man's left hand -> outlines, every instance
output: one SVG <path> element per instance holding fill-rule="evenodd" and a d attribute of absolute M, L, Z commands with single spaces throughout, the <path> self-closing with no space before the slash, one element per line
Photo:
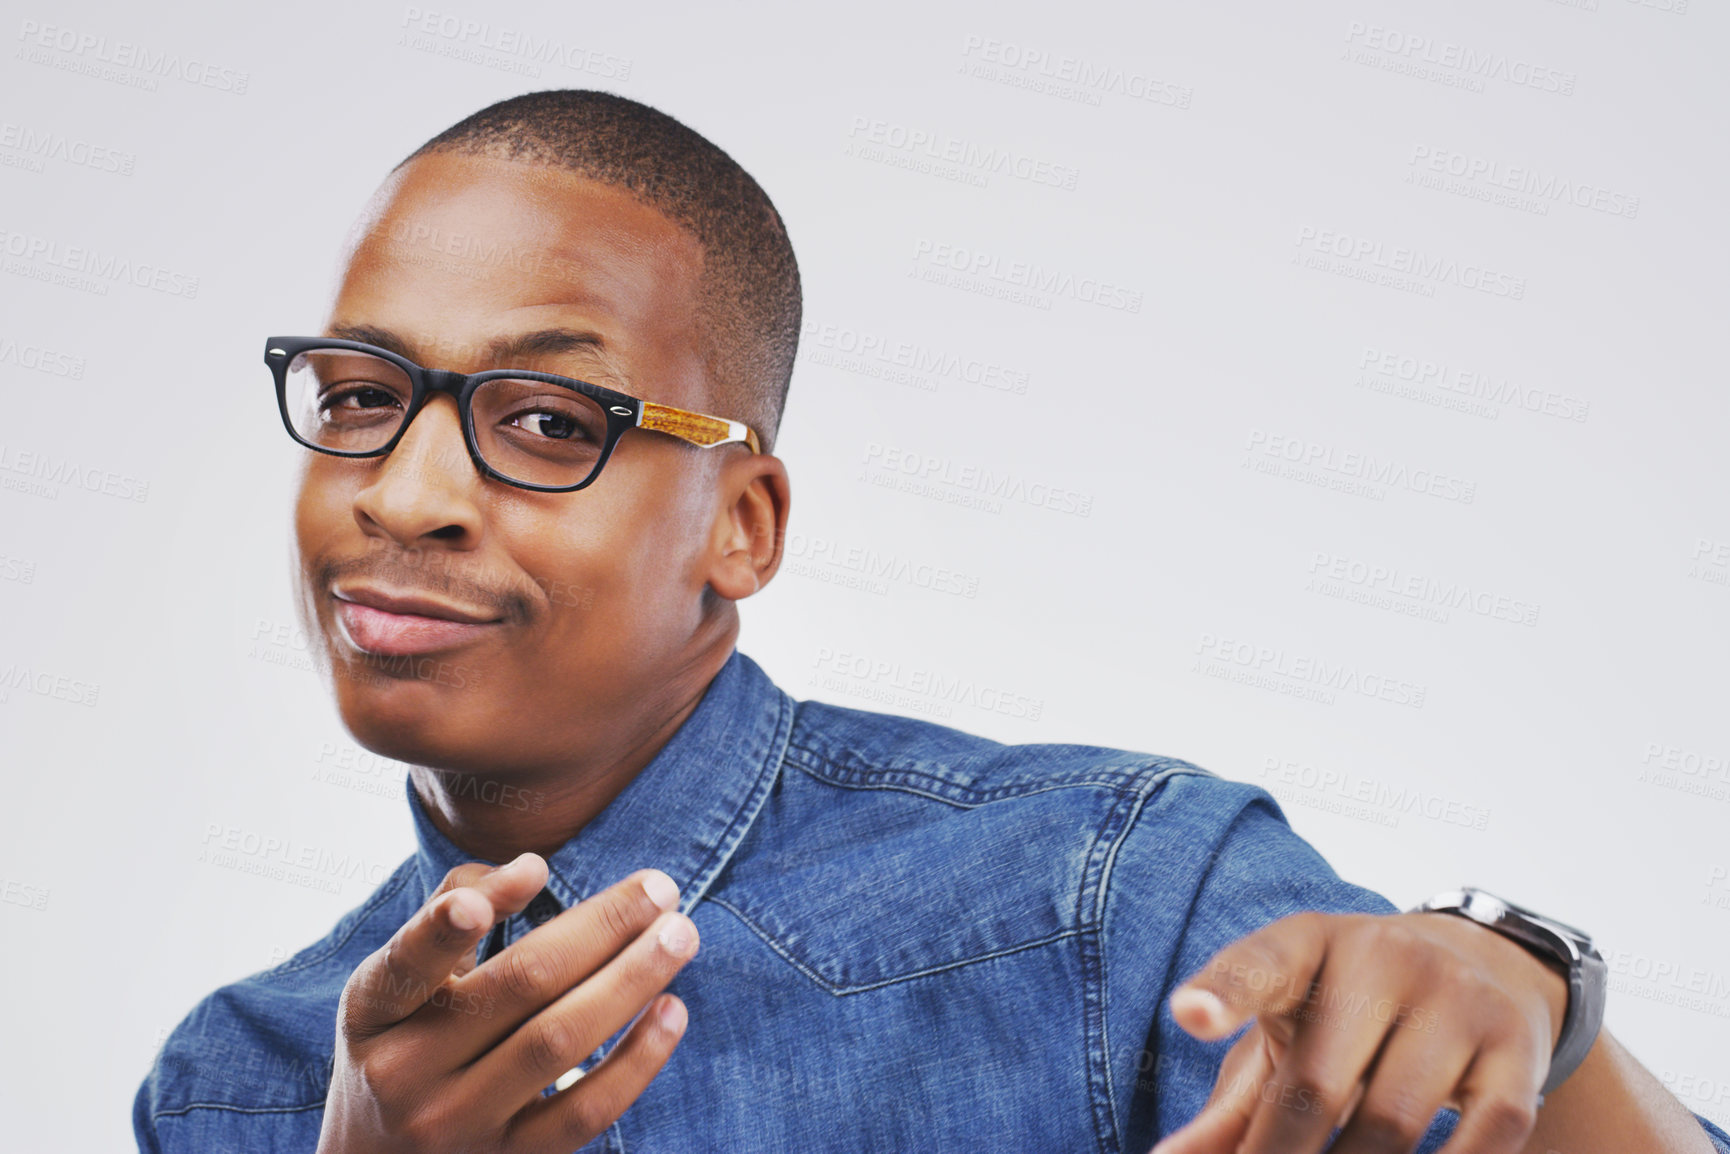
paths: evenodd
<path fill-rule="evenodd" d="M 1157 1154 L 1306 1154 L 1322 1150 L 1335 1125 L 1344 1127 L 1331 1151 L 1341 1154 L 1413 1151 L 1441 1107 L 1458 1109 L 1461 1119 L 1447 1147 L 1450 1154 L 1516 1154 L 1535 1126 L 1540 1093 L 1567 1004 L 1567 981 L 1557 971 L 1512 941 L 1467 919 L 1440 912 L 1387 915 L 1306 913 L 1287 916 L 1225 947 L 1171 996 L 1172 1014 L 1179 1025 L 1200 1040 L 1224 1039 L 1253 1017 L 1255 1023 L 1227 1053 L 1207 1105 L 1197 1117 L 1156 1145 Z"/>

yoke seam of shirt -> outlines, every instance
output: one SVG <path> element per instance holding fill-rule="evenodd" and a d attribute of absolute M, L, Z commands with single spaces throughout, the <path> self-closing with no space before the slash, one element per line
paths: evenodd
<path fill-rule="evenodd" d="M 889 788 L 919 794 L 967 808 L 995 801 L 1022 797 L 1057 789 L 1088 787 L 1135 795 L 1146 788 L 1143 783 L 1148 769 L 1156 769 L 1156 777 L 1178 769 L 1194 769 L 1170 758 L 1151 758 L 1110 778 L 1093 777 L 1066 779 L 1059 778 L 1030 781 L 1025 787 L 996 786 L 986 789 L 973 788 L 939 776 L 911 768 L 872 767 L 859 770 L 844 766 L 829 753 L 791 740 L 786 760 L 817 780 L 842 788 L 866 789 Z M 882 780 L 891 777 L 921 780 L 951 792 L 966 795 L 968 800 L 931 792 L 903 782 Z M 806 761 L 853 776 L 877 779 L 860 782 L 825 775 Z"/>
<path fill-rule="evenodd" d="M 1106 900 L 1116 854 L 1150 799 L 1173 775 L 1193 768 L 1180 764 L 1168 764 L 1137 782 L 1137 789 L 1121 797 L 1101 827 L 1090 850 L 1081 890 L 1077 896 L 1077 923 L 1090 928 L 1081 941 L 1083 1023 L 1088 1063 L 1087 1085 L 1097 1140 L 1102 1154 L 1118 1154 L 1121 1148 L 1110 1065 L 1108 983 L 1104 946 Z M 1091 891 L 1092 908 L 1084 919 Z"/>
<path fill-rule="evenodd" d="M 1086 927 L 1077 927 L 1053 932 L 1045 936 L 998 949 L 868 983 L 846 986 L 837 985 L 788 952 L 766 931 L 741 910 L 725 899 L 711 895 L 706 900 L 729 911 L 767 946 L 787 963 L 832 996 L 846 997 L 925 977 L 1051 944 L 1086 933 Z"/>
<path fill-rule="evenodd" d="M 1185 762 L 1175 760 L 1147 779 L 1119 837 L 1113 842 L 1103 865 L 1096 915 L 1091 921 L 1100 936 L 1101 1008 L 1099 1023 L 1103 1064 L 1103 1079 L 1113 1132 L 1116 1137 L 1116 1112 L 1115 1081 L 1110 1061 L 1111 1049 L 1109 1038 L 1109 978 L 1104 947 L 1105 924 L 1116 857 L 1119 849 L 1133 832 L 1141 817 L 1147 810 L 1148 802 L 1177 774 L 1207 777 L 1217 776 L 1209 771 Z M 1116 1141 L 1121 1145 L 1120 1135 Z"/>
<path fill-rule="evenodd" d="M 1208 863 L 1197 882 L 1184 916 L 1184 928 L 1167 960 L 1167 969 L 1161 985 L 1161 992 L 1171 989 L 1179 960 L 1183 954 L 1195 912 L 1207 883 L 1218 865 L 1221 857 L 1220 847 L 1227 842 L 1237 827 L 1245 821 L 1249 810 L 1262 799 L 1252 796 L 1239 809 L 1210 849 Z M 1151 1109 L 1157 1128 L 1160 1117 L 1160 1088 L 1156 1077 L 1153 1087 Z M 1155 1007 L 1155 1021 L 1150 1023 L 1149 1030 L 1157 1047 L 1159 1030 L 1158 1015 L 1160 1006 Z M 1155 1057 L 1156 1064 L 1163 1055 L 1156 1052 Z"/>
<path fill-rule="evenodd" d="M 913 785 L 890 781 L 862 782 L 849 782 L 826 776 L 812 767 L 798 760 L 789 758 L 789 763 L 819 783 L 843 789 L 896 791 L 923 797 L 961 809 L 970 809 L 1000 801 L 1017 799 L 1065 789 L 1085 789 L 1106 790 L 1119 794 L 1133 794 L 1134 790 L 1120 782 L 1093 780 L 1066 781 L 1032 786 L 1024 791 L 1002 792 L 997 796 L 983 797 L 976 800 L 962 800 L 937 794 Z"/>

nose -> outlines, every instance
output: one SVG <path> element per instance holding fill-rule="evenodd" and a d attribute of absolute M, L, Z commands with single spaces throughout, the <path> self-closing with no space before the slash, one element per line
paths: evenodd
<path fill-rule="evenodd" d="M 388 537 L 405 551 L 439 541 L 446 547 L 471 548 L 480 540 L 481 517 L 475 494 L 483 481 L 468 452 L 455 399 L 446 392 L 429 397 L 392 450 L 381 459 L 371 482 L 356 494 L 353 513 L 362 530 L 370 536 Z"/>

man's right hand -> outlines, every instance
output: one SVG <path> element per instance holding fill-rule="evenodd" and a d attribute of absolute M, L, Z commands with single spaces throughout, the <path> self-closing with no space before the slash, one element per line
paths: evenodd
<path fill-rule="evenodd" d="M 560 914 L 477 967 L 475 947 L 496 922 L 522 909 L 545 885 L 548 866 L 537 854 L 525 854 L 502 868 L 471 862 L 452 870 L 422 908 L 350 975 L 339 1004 L 334 1068 L 318 1149 L 321 1154 L 457 1151 L 568 1154 L 606 1129 L 634 1101 L 663 1066 L 682 1034 L 687 1012 L 676 995 L 656 996 L 697 950 L 696 928 L 677 908 L 678 889 L 661 870 L 641 870 Z M 648 1006 L 600 1064 L 562 1092 L 543 1097 L 542 1091 Z"/>

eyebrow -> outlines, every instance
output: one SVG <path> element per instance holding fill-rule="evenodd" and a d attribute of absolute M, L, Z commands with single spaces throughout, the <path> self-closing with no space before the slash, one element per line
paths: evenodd
<path fill-rule="evenodd" d="M 583 330 L 554 328 L 492 339 L 484 348 L 492 363 L 499 364 L 541 356 L 577 351 L 606 352 L 605 343 L 598 334 Z M 374 345 L 412 360 L 418 359 L 412 342 L 387 329 L 365 324 L 338 324 L 328 328 L 325 335 Z"/>

